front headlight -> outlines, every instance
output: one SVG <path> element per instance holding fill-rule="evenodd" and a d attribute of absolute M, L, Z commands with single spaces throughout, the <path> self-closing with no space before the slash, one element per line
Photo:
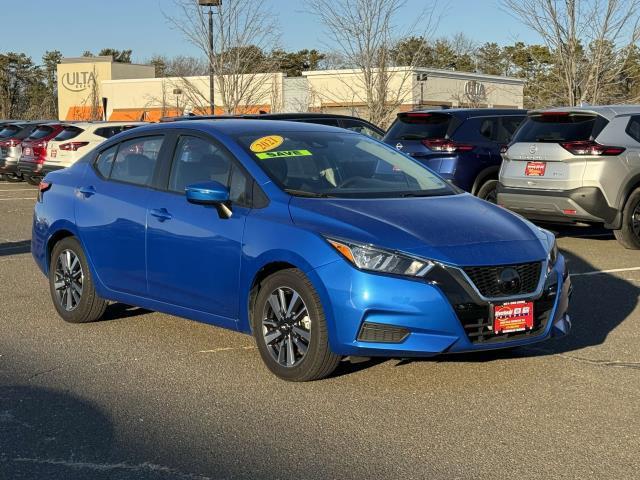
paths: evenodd
<path fill-rule="evenodd" d="M 348 241 L 327 238 L 327 241 L 346 259 L 359 269 L 375 272 L 416 277 L 421 277 L 427 274 L 435 264 L 428 260 L 418 258 L 396 252 Z"/>

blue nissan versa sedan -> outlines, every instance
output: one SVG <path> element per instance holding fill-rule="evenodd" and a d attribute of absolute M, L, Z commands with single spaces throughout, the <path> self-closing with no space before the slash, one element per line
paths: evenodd
<path fill-rule="evenodd" d="M 554 236 L 512 213 L 460 191 L 410 157 L 368 137 L 333 127 L 281 121 L 222 120 L 178 122 L 145 126 L 113 137 L 69 168 L 48 174 L 41 185 L 34 215 L 32 252 L 41 270 L 48 275 L 54 306 L 65 321 L 81 323 L 100 319 L 109 301 L 117 301 L 253 334 L 262 358 L 270 370 L 283 379 L 299 381 L 318 379 L 331 374 L 343 356 L 421 356 L 519 346 L 566 334 L 571 325 L 567 314 L 570 280 L 563 256 L 558 254 Z"/>

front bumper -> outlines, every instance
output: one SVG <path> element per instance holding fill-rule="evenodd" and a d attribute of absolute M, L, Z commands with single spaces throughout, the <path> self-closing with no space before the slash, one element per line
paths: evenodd
<path fill-rule="evenodd" d="M 559 191 L 513 188 L 498 184 L 497 190 L 498 196 L 498 204 L 508 209 L 516 212 L 530 219 L 557 222 L 583 222 L 602 223 L 613 226 L 617 221 L 619 213 L 616 209 L 609 206 L 601 190 L 596 187 L 583 187 L 571 190 Z"/>
<path fill-rule="evenodd" d="M 320 294 L 326 311 L 331 348 L 336 353 L 342 355 L 408 357 L 427 357 L 440 354 L 488 350 L 526 345 L 542 341 L 554 336 L 562 336 L 568 333 L 571 325 L 567 312 L 571 288 L 571 284 L 564 258 L 560 255 L 557 262 L 546 278 L 544 289 L 537 298 L 523 297 L 534 301 L 534 314 L 537 307 L 536 328 L 532 331 L 501 335 L 488 335 L 478 338 L 469 327 L 469 320 L 454 308 L 455 300 L 445 286 L 421 281 L 366 273 L 353 268 L 344 261 L 335 262 L 316 269 L 312 274 L 322 286 Z M 476 307 L 490 315 L 492 304 L 475 298 Z"/>

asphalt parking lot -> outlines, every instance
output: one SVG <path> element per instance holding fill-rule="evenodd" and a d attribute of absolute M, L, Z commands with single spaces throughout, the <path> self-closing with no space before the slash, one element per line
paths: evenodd
<path fill-rule="evenodd" d="M 512 351 L 412 361 L 393 360 L 343 364 L 332 378 L 314 383 L 292 384 L 275 379 L 264 367 L 250 337 L 166 315 L 112 304 L 104 321 L 86 325 L 66 325 L 53 310 L 45 277 L 37 270 L 29 252 L 32 207 L 37 190 L 24 184 L 0 183 L 0 478 L 141 479 L 315 478 L 520 479 L 578 478 L 627 479 L 640 478 L 640 253 L 622 249 L 608 232 L 592 228 L 563 228 L 558 230 L 560 248 L 569 259 L 575 291 L 570 311 L 574 326 L 570 337 Z"/>

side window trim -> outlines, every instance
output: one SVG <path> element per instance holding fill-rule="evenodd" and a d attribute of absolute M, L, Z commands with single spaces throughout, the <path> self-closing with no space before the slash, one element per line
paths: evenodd
<path fill-rule="evenodd" d="M 113 168 L 113 164 L 115 163 L 115 159 L 119 151 L 121 142 L 116 144 L 110 145 L 105 148 L 101 149 L 95 156 L 92 161 L 92 167 L 94 171 L 102 180 L 106 181 L 110 181 L 111 172 Z M 109 150 L 114 147 L 115 147 L 114 157 L 111 163 L 109 171 L 109 175 L 105 177 L 99 170 L 97 166 L 98 161 L 99 161 L 103 154 Z"/>

